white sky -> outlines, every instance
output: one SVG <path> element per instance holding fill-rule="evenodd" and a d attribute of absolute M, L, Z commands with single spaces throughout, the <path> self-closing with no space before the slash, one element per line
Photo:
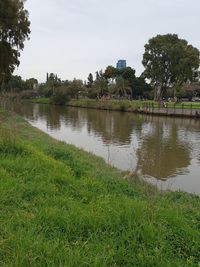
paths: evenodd
<path fill-rule="evenodd" d="M 27 0 L 25 7 L 29 11 L 31 24 L 31 31 L 30 40 L 25 43 L 25 49 L 21 52 L 20 65 L 15 74 L 20 75 L 25 79 L 33 77 L 37 78 L 40 82 L 45 81 L 47 71 L 55 73 L 63 80 L 68 79 L 79 78 L 86 80 L 90 71 L 94 74 L 96 70 L 104 69 L 109 65 L 115 66 L 118 59 L 126 59 L 129 66 L 133 67 L 139 76 L 143 69 L 141 62 L 144 51 L 144 46 L 150 38 L 159 34 L 174 33 L 178 34 L 180 38 L 184 38 L 192 45 L 200 49 L 200 37 L 199 33 L 200 17 L 200 0 L 91 0 Z"/>

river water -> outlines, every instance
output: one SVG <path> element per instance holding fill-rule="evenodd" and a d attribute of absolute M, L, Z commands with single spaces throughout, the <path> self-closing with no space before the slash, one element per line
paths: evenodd
<path fill-rule="evenodd" d="M 200 195 L 200 119 L 177 118 L 153 116 L 112 111 L 105 111 L 89 109 L 44 105 L 40 104 L 20 103 L 14 103 L 12 109 L 21 115 L 34 126 L 40 129 L 55 138 L 76 146 L 100 156 L 104 158 L 106 162 L 123 170 L 127 170 L 136 174 L 151 183 L 156 184 L 160 189 L 181 190 L 198 194 Z"/>

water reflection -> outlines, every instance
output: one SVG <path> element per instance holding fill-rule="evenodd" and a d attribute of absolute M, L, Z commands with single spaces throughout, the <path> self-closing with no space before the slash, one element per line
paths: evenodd
<path fill-rule="evenodd" d="M 103 157 L 110 163 L 124 170 L 131 170 L 143 176 L 149 177 L 151 180 L 155 178 L 164 181 L 170 178 L 174 184 L 169 183 L 171 188 L 200 193 L 200 180 L 198 176 L 200 168 L 200 137 L 199 133 L 200 127 L 200 121 L 198 120 L 163 117 L 154 117 L 147 115 L 139 115 L 135 114 L 75 108 L 34 104 L 15 104 L 11 106 L 15 111 L 22 115 L 34 125 L 57 138 L 76 145 Z M 162 186 L 167 187 L 168 183 L 162 181 Z"/>
<path fill-rule="evenodd" d="M 140 170 L 143 175 L 151 176 L 161 180 L 165 180 L 176 175 L 186 173 L 187 171 L 187 167 L 190 165 L 191 159 L 189 142 L 187 140 L 183 141 L 179 139 L 179 126 L 177 125 L 175 120 L 171 120 L 170 124 L 166 124 L 163 118 L 157 117 L 157 120 L 155 119 L 151 126 L 151 130 L 143 138 L 142 146 L 138 149 L 137 154 L 138 161 L 137 166 L 137 171 Z"/>

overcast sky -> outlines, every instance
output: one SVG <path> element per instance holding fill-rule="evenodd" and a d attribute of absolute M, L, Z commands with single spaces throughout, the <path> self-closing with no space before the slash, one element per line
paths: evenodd
<path fill-rule="evenodd" d="M 104 69 L 109 65 L 115 66 L 118 59 L 126 59 L 128 65 L 136 69 L 136 74 L 139 76 L 143 69 L 141 62 L 144 51 L 144 46 L 150 38 L 158 34 L 177 33 L 180 37 L 185 39 L 194 46 L 200 49 L 200 36 L 199 32 L 200 22 L 200 0 L 27 0 L 25 7 L 29 12 L 31 24 L 31 31 L 30 40 L 25 43 L 25 47 L 21 54 L 21 64 L 14 74 L 21 75 L 24 79 L 33 77 L 37 78 L 40 82 L 45 81 L 47 71 L 55 73 L 63 80 L 77 78 L 85 80 L 90 72 L 95 73 L 96 70 Z"/>

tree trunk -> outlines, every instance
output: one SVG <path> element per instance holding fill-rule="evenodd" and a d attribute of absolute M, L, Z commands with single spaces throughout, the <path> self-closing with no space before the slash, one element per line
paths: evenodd
<path fill-rule="evenodd" d="M 160 100 L 162 99 L 162 88 L 161 84 L 157 84 L 155 88 L 154 99 L 155 100 L 159 101 Z"/>

